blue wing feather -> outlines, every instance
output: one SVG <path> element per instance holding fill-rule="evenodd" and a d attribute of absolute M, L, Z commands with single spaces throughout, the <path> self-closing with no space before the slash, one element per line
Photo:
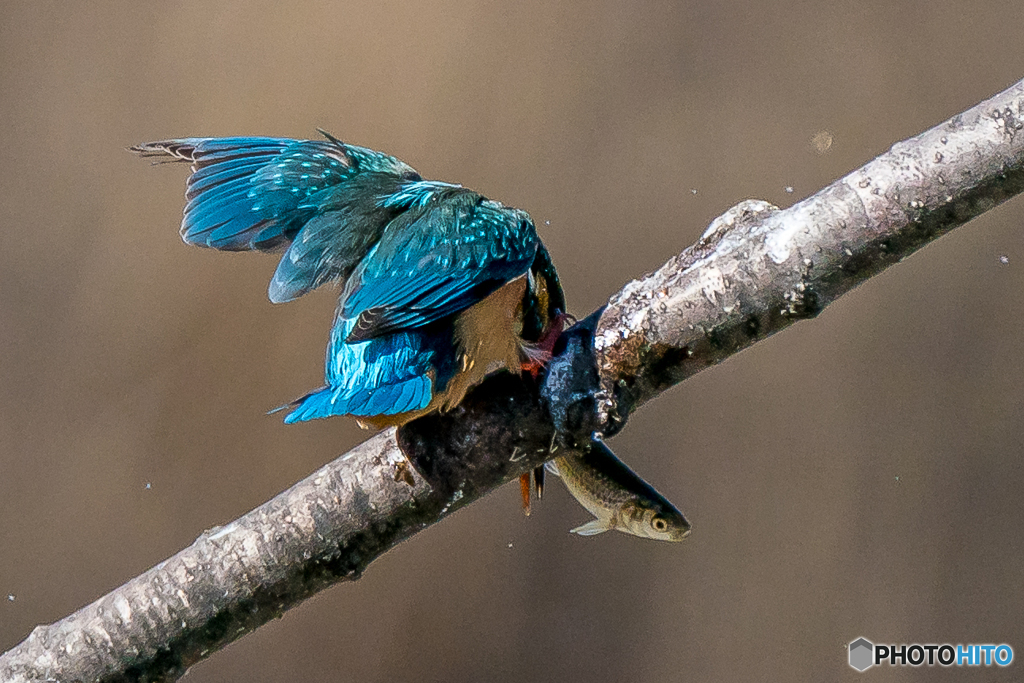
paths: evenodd
<path fill-rule="evenodd" d="M 456 342 L 451 318 L 528 271 L 538 251 L 539 240 L 529 216 L 455 185 L 421 180 L 411 168 L 392 157 L 329 138 L 328 142 L 275 138 L 189 138 L 150 143 L 133 148 L 145 156 L 169 155 L 192 163 L 181 235 L 189 243 L 225 250 L 265 250 L 287 246 L 268 290 L 272 302 L 291 300 L 332 279 L 346 279 L 327 353 L 326 386 L 296 401 L 286 423 L 336 415 L 392 415 L 425 409 L 457 372 Z"/>
<path fill-rule="evenodd" d="M 527 272 L 536 254 L 538 240 L 533 224 L 525 213 L 484 199 L 475 193 L 463 190 L 439 201 L 425 203 L 420 209 L 407 211 L 389 225 L 378 244 L 369 252 L 352 275 L 343 296 L 343 315 L 357 320 L 347 340 L 354 342 L 432 323 L 452 315 L 480 301 L 503 285 Z"/>
<path fill-rule="evenodd" d="M 398 333 L 358 343 L 349 343 L 345 340 L 356 321 L 339 316 L 332 331 L 331 342 L 327 351 L 326 386 L 298 400 L 294 409 L 284 420 L 289 423 L 337 415 L 351 415 L 362 417 L 399 414 L 427 408 L 436 390 L 444 388 L 456 372 L 451 328 L 430 327 Z"/>
<path fill-rule="evenodd" d="M 395 190 L 405 181 L 391 174 L 371 172 L 357 175 L 341 185 L 323 190 L 307 198 L 297 209 L 304 210 L 315 207 L 317 213 L 306 222 L 282 258 L 271 282 L 268 293 L 272 301 L 281 302 L 295 299 L 331 279 L 348 275 L 378 240 L 398 210 L 379 207 L 378 198 Z"/>
<path fill-rule="evenodd" d="M 338 415 L 349 415 L 359 417 L 371 417 L 381 415 L 392 415 L 424 409 L 429 405 L 432 394 L 432 381 L 428 376 L 422 375 L 387 384 L 380 384 L 348 395 L 339 387 L 325 387 L 300 399 L 296 408 L 284 418 L 284 423 L 289 424 Z"/>
<path fill-rule="evenodd" d="M 195 147 L 192 156 L 197 169 L 189 180 L 187 195 L 193 197 L 187 208 L 182 228 L 183 237 L 187 242 L 225 250 L 251 250 L 259 244 L 279 243 L 291 239 L 316 210 L 298 208 L 306 198 L 327 186 L 339 184 L 355 171 L 345 149 L 329 142 L 263 138 L 228 138 L 203 141 Z"/>
<path fill-rule="evenodd" d="M 193 163 L 186 190 L 187 202 L 181 228 L 182 239 L 192 244 L 224 250 L 271 250 L 288 244 L 296 249 L 286 254 L 268 294 L 275 303 L 292 299 L 333 278 L 345 278 L 400 208 L 382 207 L 379 202 L 404 184 L 420 178 L 411 167 L 388 155 L 343 143 L 325 134 L 328 139 L 320 141 L 262 137 L 186 138 L 141 144 L 133 149 L 145 156 L 169 156 Z"/>

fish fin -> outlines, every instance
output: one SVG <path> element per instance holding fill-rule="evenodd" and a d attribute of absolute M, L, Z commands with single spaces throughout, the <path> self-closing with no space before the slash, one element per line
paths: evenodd
<path fill-rule="evenodd" d="M 560 478 L 561 476 L 558 470 L 557 466 L 554 461 L 547 461 L 544 465 L 544 469 L 555 476 Z"/>
<path fill-rule="evenodd" d="M 611 529 L 607 522 L 598 519 L 594 519 L 587 523 L 571 530 L 570 533 L 574 533 L 581 536 L 591 536 L 606 532 Z"/>

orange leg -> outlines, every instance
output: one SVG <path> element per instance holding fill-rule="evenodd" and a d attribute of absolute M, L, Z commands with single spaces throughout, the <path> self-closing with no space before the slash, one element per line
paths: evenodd
<path fill-rule="evenodd" d="M 521 497 L 522 497 L 522 507 L 526 516 L 529 516 L 531 512 L 531 476 L 529 472 L 523 474 L 519 477 Z"/>
<path fill-rule="evenodd" d="M 525 514 L 529 516 L 531 512 L 531 495 L 534 490 L 538 501 L 542 498 L 544 485 L 544 466 L 536 467 L 532 472 L 532 481 L 531 478 L 531 473 L 524 473 L 519 477 L 522 506 Z"/>
<path fill-rule="evenodd" d="M 565 327 L 566 323 L 575 322 L 574 317 L 564 313 L 559 313 L 536 344 L 532 344 L 525 349 L 528 357 L 526 361 L 521 363 L 521 372 L 529 372 L 535 380 L 541 371 L 551 360 L 554 346 Z M 542 498 L 544 483 L 544 466 L 533 469 L 531 482 L 531 473 L 526 473 L 519 476 L 523 512 L 529 517 L 531 511 L 531 497 L 532 491 L 535 487 L 538 501 Z"/>

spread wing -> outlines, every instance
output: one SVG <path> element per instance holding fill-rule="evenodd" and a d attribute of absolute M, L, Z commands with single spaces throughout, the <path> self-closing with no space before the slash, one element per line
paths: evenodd
<path fill-rule="evenodd" d="M 269 296 L 275 302 L 289 301 L 334 278 L 347 276 L 376 240 L 397 211 L 381 206 L 379 199 L 420 178 L 412 168 L 393 157 L 342 142 L 324 133 L 327 141 L 261 137 L 187 138 L 145 143 L 131 149 L 145 157 L 163 157 L 192 163 L 192 173 L 187 182 L 186 203 L 181 228 L 182 239 L 191 244 L 228 251 L 269 250 L 289 246 L 270 285 Z"/>
<path fill-rule="evenodd" d="M 401 330 L 420 327 L 454 314 L 475 304 L 505 284 L 527 273 L 536 254 L 539 242 L 533 224 L 525 213 L 485 199 L 472 192 L 462 189 L 445 191 L 441 198 L 419 202 L 398 216 L 388 225 L 379 242 L 367 255 L 349 278 L 343 295 L 342 318 L 355 321 L 346 341 L 351 344 Z"/>

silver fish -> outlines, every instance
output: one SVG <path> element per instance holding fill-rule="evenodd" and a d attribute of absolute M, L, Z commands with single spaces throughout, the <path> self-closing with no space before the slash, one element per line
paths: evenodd
<path fill-rule="evenodd" d="M 546 464 L 547 469 L 561 478 L 566 487 L 581 505 L 597 518 L 570 531 L 583 536 L 599 534 L 612 529 L 640 537 L 668 541 L 681 541 L 691 532 L 691 525 L 679 510 L 627 466 L 601 441 L 594 441 L 588 452 L 576 451 L 554 459 Z"/>

